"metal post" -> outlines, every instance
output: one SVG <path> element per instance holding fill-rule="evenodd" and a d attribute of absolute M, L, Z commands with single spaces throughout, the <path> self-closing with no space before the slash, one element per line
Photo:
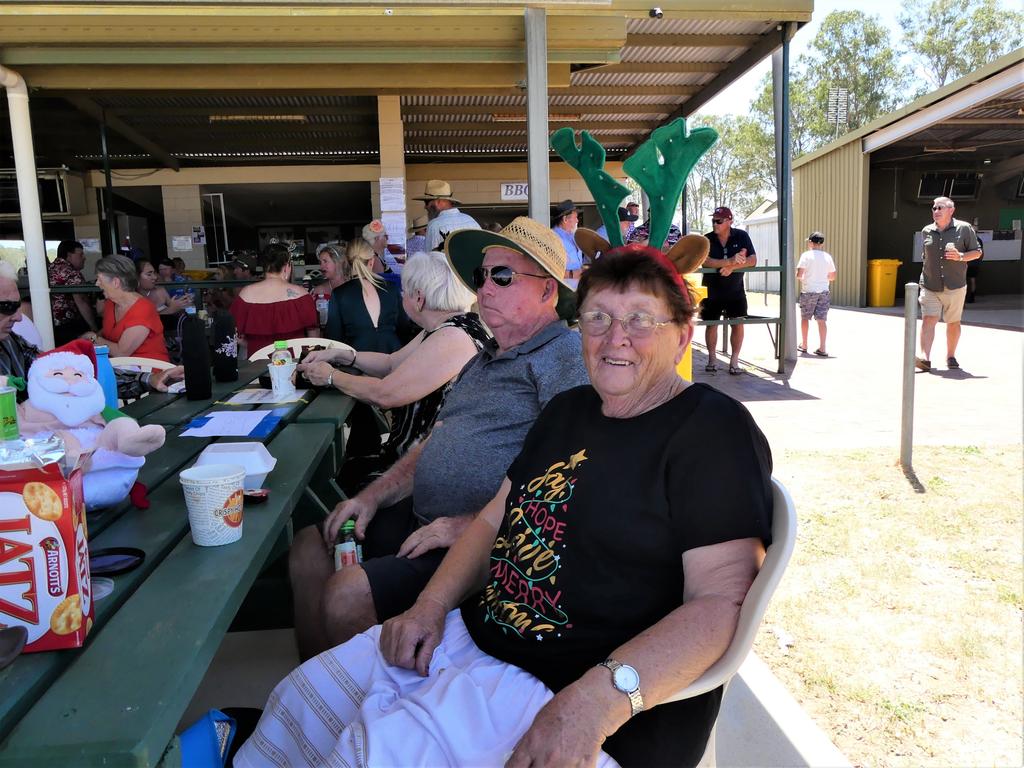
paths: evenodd
<path fill-rule="evenodd" d="M 548 119 L 547 41 L 546 18 L 546 9 L 539 7 L 527 7 L 524 12 L 525 25 L 527 84 L 528 177 L 529 191 L 529 214 L 531 218 L 546 225 L 550 223 Z"/>
<path fill-rule="evenodd" d="M 795 307 L 792 298 L 795 292 L 795 275 L 792 267 L 793 229 L 792 191 L 789 82 L 789 43 L 791 31 L 788 25 L 781 28 L 782 48 L 773 54 L 773 85 L 776 149 L 776 164 L 778 195 L 779 248 L 780 276 L 779 288 L 780 296 L 780 322 L 777 342 L 778 372 L 784 373 L 786 360 L 796 361 L 796 336 Z"/>
<path fill-rule="evenodd" d="M 111 172 L 107 140 L 107 128 L 105 119 L 100 123 L 102 156 L 105 180 L 105 205 L 108 231 L 111 242 L 111 253 L 116 255 L 121 252 L 117 226 L 116 215 L 114 209 Z"/>
<path fill-rule="evenodd" d="M 915 359 L 919 284 L 914 282 L 905 284 L 905 302 L 904 311 L 905 321 L 902 389 L 900 465 L 904 471 L 912 471 L 913 422 L 915 375 Z"/>

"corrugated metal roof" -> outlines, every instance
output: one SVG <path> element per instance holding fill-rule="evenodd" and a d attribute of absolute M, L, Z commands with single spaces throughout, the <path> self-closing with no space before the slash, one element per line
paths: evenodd
<path fill-rule="evenodd" d="M 686 19 L 663 19 L 648 18 L 644 19 L 630 19 L 627 23 L 627 32 L 635 34 L 750 34 L 759 35 L 764 33 L 775 26 L 776 22 L 760 20 L 708 20 Z"/>
<path fill-rule="evenodd" d="M 718 18 L 625 18 L 625 34 L 638 37 L 619 51 L 620 62 L 639 64 L 716 64 L 715 71 L 677 72 L 625 71 L 590 66 L 601 57 L 572 64 L 571 87 L 550 89 L 549 105 L 581 114 L 580 125 L 598 124 L 603 144 L 616 151 L 631 147 L 643 139 L 647 126 L 665 118 L 692 97 L 672 89 L 692 91 L 713 84 L 717 90 L 743 73 L 729 70 L 727 66 L 776 29 L 780 19 L 803 18 L 804 10 L 764 3 L 762 18 L 751 18 L 753 5 L 734 10 L 726 6 L 713 12 Z M 288 151 L 326 151 L 377 137 L 376 98 L 312 91 L 295 93 L 255 91 L 175 91 L 171 74 L 166 91 L 90 91 L 87 97 L 169 152 L 183 151 L 189 157 L 201 155 L 205 146 L 219 157 L 224 149 L 265 150 L 283 158 Z M 520 114 L 526 105 L 526 92 L 487 94 L 468 91 L 463 94 L 410 93 L 399 97 L 405 121 L 406 151 L 422 155 L 435 145 L 444 157 L 459 149 L 447 140 L 478 140 L 466 143 L 466 152 L 475 155 L 490 150 L 526 149 L 524 140 L 490 146 L 486 139 L 521 132 L 522 124 L 492 128 L 483 124 L 502 111 Z M 302 123 L 252 120 L 210 121 L 210 115 L 305 115 Z M 87 142 L 77 136 L 63 145 L 92 148 L 96 142 L 94 133 Z M 663 95 L 637 95 L 636 89 L 665 88 Z M 607 89 L 607 93 L 580 95 L 573 88 Z M 709 45 L 695 44 L 695 36 L 730 36 L 709 40 Z M 77 125 L 81 114 L 62 103 Z M 112 147 L 122 149 L 123 137 L 114 137 Z M 451 129 L 462 123 L 475 125 L 461 129 Z M 422 107 L 430 114 L 411 114 Z M 633 124 L 616 129 L 614 123 Z M 656 105 L 658 112 L 642 108 Z M 55 153 L 63 142 L 54 142 Z"/>

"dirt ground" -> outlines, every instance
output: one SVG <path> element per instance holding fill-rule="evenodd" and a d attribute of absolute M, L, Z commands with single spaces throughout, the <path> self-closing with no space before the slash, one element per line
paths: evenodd
<path fill-rule="evenodd" d="M 819 453 L 788 451 L 776 458 L 775 473 L 790 490 L 800 515 L 797 549 L 757 641 L 756 651 L 855 766 L 1020 766 L 1024 760 L 1022 741 L 1024 574 L 1022 566 L 1022 484 L 1022 446 L 917 448 L 914 458 L 916 481 L 903 475 L 894 452 L 871 450 Z"/>

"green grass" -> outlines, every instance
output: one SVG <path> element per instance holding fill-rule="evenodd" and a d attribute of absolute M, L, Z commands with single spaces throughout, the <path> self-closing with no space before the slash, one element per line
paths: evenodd
<path fill-rule="evenodd" d="M 1024 619 L 1022 551 L 1024 498 L 1021 447 L 916 447 L 915 468 L 924 486 L 924 494 L 915 489 L 896 465 L 896 457 L 863 450 L 830 453 L 786 452 L 775 471 L 793 495 L 799 519 L 797 550 L 764 623 L 794 637 L 792 647 L 780 650 L 774 632 L 761 631 L 755 649 L 855 766 L 1021 765 L 1024 686 L 1021 624 Z"/>

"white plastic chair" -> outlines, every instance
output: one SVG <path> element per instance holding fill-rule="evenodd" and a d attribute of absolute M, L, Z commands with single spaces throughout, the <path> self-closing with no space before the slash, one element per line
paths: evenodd
<path fill-rule="evenodd" d="M 110 362 L 113 367 L 124 368 L 136 367 L 142 371 L 165 370 L 176 366 L 172 363 L 160 360 L 140 357 L 128 356 L 110 358 Z"/>
<path fill-rule="evenodd" d="M 320 337 L 300 337 L 286 340 L 289 349 L 297 359 L 300 355 L 303 347 L 316 346 L 328 348 L 339 348 L 354 351 L 352 347 L 342 342 Z M 248 361 L 269 359 L 274 350 L 273 342 L 248 355 Z"/>
<path fill-rule="evenodd" d="M 777 479 L 772 478 L 773 504 L 772 542 L 768 548 L 761 567 L 742 604 L 735 634 L 725 653 L 695 681 L 666 701 L 676 701 L 701 695 L 729 683 L 749 653 L 769 602 L 781 579 L 795 547 L 797 523 L 796 510 L 790 495 Z M 698 766 L 706 767 L 715 766 L 715 745 L 716 727 L 713 726 L 705 752 Z"/>

